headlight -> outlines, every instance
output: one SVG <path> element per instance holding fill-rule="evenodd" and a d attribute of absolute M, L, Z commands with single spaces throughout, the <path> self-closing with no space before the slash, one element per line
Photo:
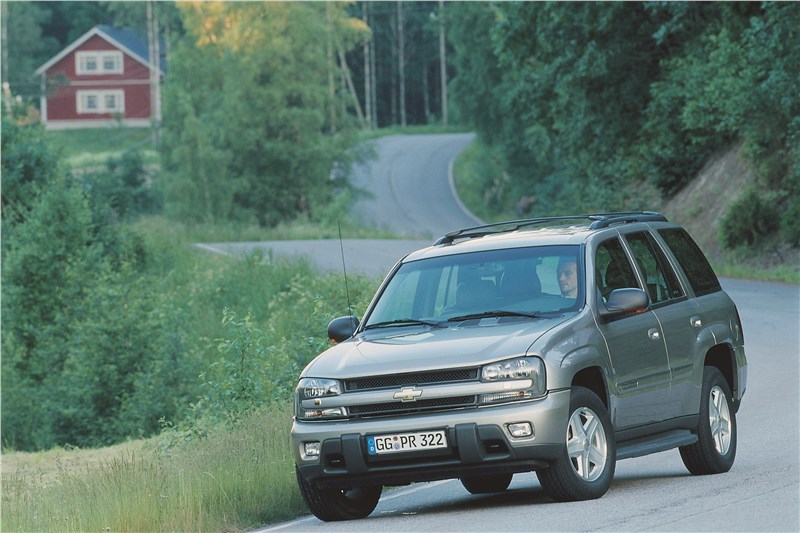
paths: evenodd
<path fill-rule="evenodd" d="M 338 396 L 342 390 L 341 383 L 336 380 L 320 378 L 304 378 L 299 381 L 296 390 L 296 397 L 295 406 L 296 414 L 299 419 L 305 419 L 309 420 L 331 418 L 340 418 L 347 415 L 345 407 L 329 406 L 323 405 L 323 399 Z"/>
<path fill-rule="evenodd" d="M 523 357 L 499 362 L 484 366 L 481 370 L 481 381 L 492 383 L 497 382 L 507 382 L 504 391 L 480 395 L 480 404 L 488 404 L 511 401 L 530 399 L 544 396 L 546 389 L 545 369 L 543 361 L 537 357 Z M 514 387 L 514 382 L 518 382 L 520 386 Z"/>
<path fill-rule="evenodd" d="M 330 396 L 335 396 L 341 394 L 341 385 L 339 381 L 329 379 L 313 378 L 304 378 L 300 380 L 296 389 L 300 400 L 319 398 Z"/>

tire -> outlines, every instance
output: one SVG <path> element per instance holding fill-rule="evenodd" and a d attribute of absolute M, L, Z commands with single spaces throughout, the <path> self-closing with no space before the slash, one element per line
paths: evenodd
<path fill-rule="evenodd" d="M 616 448 L 611 421 L 605 406 L 599 398 L 591 390 L 581 387 L 572 387 L 570 405 L 563 456 L 545 469 L 537 471 L 537 476 L 546 493 L 556 501 L 576 501 L 600 498 L 607 492 L 613 479 L 616 463 Z"/>
<path fill-rule="evenodd" d="M 322 521 L 339 521 L 366 518 L 376 507 L 380 497 L 382 486 L 358 487 L 347 489 L 323 489 L 318 487 L 316 483 L 307 481 L 296 471 L 297 479 L 301 494 L 312 513 Z"/>
<path fill-rule="evenodd" d="M 510 484 L 514 474 L 496 474 L 494 475 L 469 477 L 461 478 L 460 480 L 465 489 L 472 494 L 482 494 L 504 492 Z"/>
<path fill-rule="evenodd" d="M 688 471 L 694 475 L 704 475 L 728 472 L 734 463 L 737 445 L 737 425 L 730 387 L 718 368 L 706 366 L 704 370 L 702 386 L 699 420 L 697 431 L 698 439 L 696 443 L 680 448 L 680 455 Z"/>

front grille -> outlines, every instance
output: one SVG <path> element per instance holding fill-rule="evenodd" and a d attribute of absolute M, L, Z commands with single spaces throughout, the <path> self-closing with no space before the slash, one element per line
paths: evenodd
<path fill-rule="evenodd" d="M 348 379 L 344 381 L 345 391 L 360 391 L 374 389 L 390 388 L 402 386 L 426 385 L 478 380 L 478 368 L 472 368 L 405 374 L 397 374 Z"/>
<path fill-rule="evenodd" d="M 469 407 L 475 406 L 477 400 L 475 395 L 453 397 L 421 400 L 411 402 L 396 402 L 353 406 L 349 407 L 349 412 L 351 416 L 366 416 L 393 415 L 440 409 L 451 409 Z"/>

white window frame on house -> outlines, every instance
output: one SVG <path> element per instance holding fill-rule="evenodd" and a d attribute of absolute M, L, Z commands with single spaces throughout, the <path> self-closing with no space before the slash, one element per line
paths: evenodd
<path fill-rule="evenodd" d="M 121 51 L 105 50 L 107 51 L 76 52 L 75 56 L 76 66 L 76 73 L 79 75 L 86 75 L 123 74 L 123 55 Z M 110 65 L 106 63 L 109 61 Z"/>
<path fill-rule="evenodd" d="M 95 114 L 124 113 L 125 109 L 124 90 L 80 90 L 76 92 L 76 108 L 78 114 Z M 116 106 L 108 105 L 116 103 Z"/>

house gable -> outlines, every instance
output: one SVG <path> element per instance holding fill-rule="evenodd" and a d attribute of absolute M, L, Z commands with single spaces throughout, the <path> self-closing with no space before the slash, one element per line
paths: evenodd
<path fill-rule="evenodd" d="M 51 68 L 80 48 L 94 37 L 98 37 L 143 65 L 144 67 L 149 68 L 148 53 L 148 44 L 137 31 L 127 28 L 119 29 L 106 25 L 98 25 L 91 29 L 37 69 L 34 74 L 41 75 L 46 74 Z M 161 65 L 165 64 L 162 57 Z"/>

